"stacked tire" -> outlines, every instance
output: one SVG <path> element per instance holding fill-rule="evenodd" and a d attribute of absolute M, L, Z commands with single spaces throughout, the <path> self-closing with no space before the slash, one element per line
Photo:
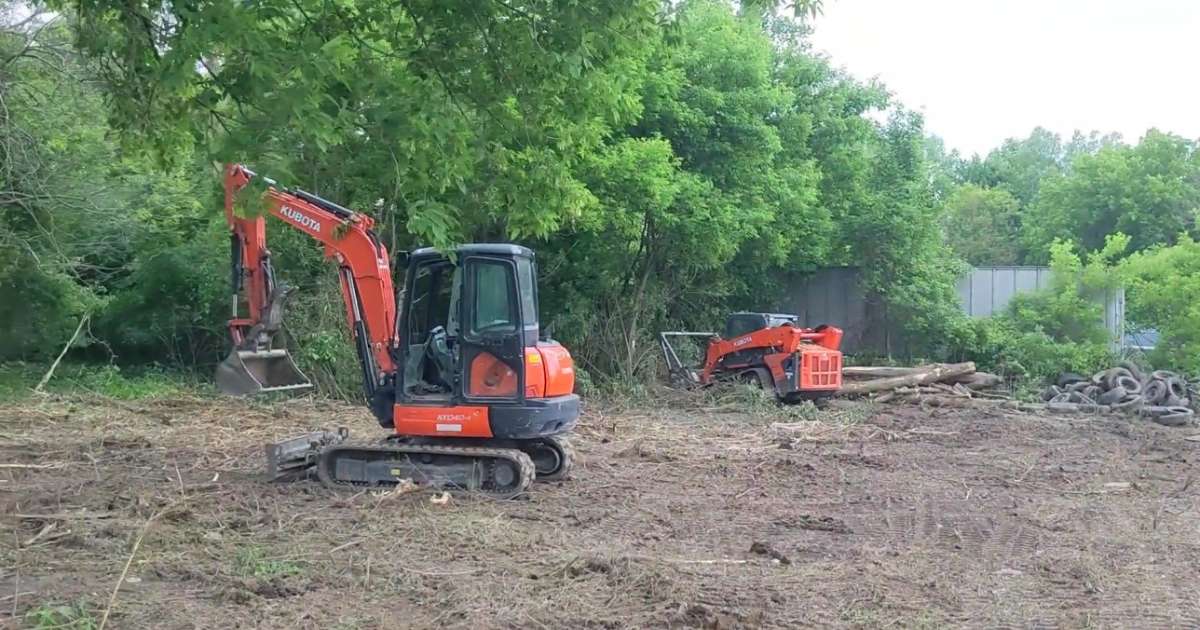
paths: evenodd
<path fill-rule="evenodd" d="M 1184 426 L 1192 423 L 1195 415 L 1192 405 L 1196 392 L 1196 384 L 1189 384 L 1186 379 L 1174 372 L 1164 370 L 1145 372 L 1134 363 L 1126 361 L 1115 367 L 1098 372 L 1089 378 L 1073 373 L 1063 373 L 1055 384 L 1043 391 L 1043 398 L 1053 409 L 1056 405 L 1081 409 L 1089 407 L 1140 416 L 1166 426 Z"/>

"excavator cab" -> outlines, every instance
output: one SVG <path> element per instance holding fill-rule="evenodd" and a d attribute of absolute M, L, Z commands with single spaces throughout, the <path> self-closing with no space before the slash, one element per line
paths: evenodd
<path fill-rule="evenodd" d="M 401 402 L 419 403 L 520 402 L 526 394 L 541 395 L 544 388 L 544 376 L 530 386 L 530 370 L 526 369 L 526 347 L 537 351 L 539 332 L 533 253 L 526 248 L 507 244 L 473 244 L 455 249 L 453 259 L 430 247 L 409 254 L 404 295 L 396 330 L 405 331 L 397 398 Z"/>

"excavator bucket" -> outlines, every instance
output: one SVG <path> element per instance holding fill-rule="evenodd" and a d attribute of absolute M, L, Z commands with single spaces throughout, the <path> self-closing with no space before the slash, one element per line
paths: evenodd
<path fill-rule="evenodd" d="M 286 349 L 276 349 L 261 351 L 248 351 L 234 349 L 224 361 L 218 365 L 215 376 L 216 383 L 221 392 L 231 395 L 246 395 L 270 392 L 296 390 L 309 388 L 312 384 L 296 365 Z"/>

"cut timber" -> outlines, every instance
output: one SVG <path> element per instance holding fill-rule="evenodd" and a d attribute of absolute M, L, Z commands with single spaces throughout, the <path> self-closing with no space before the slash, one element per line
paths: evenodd
<path fill-rule="evenodd" d="M 921 372 L 930 366 L 916 367 L 876 366 L 851 366 L 843 368 L 842 372 L 844 377 L 882 378 L 902 376 Z"/>
<path fill-rule="evenodd" d="M 913 387 L 943 381 L 949 378 L 973 373 L 976 365 L 972 362 L 954 364 L 936 364 L 919 368 L 920 371 L 902 375 L 846 384 L 838 391 L 838 395 L 845 396 L 853 396 L 876 392 L 891 390 L 902 387 Z"/>
<path fill-rule="evenodd" d="M 984 389 L 996 387 L 1002 384 L 1003 380 L 1000 376 L 994 374 L 983 372 L 975 372 L 970 374 L 947 378 L 944 382 L 953 384 L 959 383 L 973 390 Z"/>

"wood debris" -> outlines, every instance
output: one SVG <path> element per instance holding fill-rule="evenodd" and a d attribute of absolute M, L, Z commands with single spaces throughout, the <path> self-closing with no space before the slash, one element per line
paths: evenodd
<path fill-rule="evenodd" d="M 968 405 L 984 401 L 997 403 L 1010 400 L 1008 393 L 990 390 L 1003 384 L 1003 379 L 995 374 L 977 371 L 974 362 L 948 364 L 939 363 L 908 367 L 896 366 L 853 366 L 843 368 L 844 383 L 837 395 L 847 397 L 873 395 L 876 402 L 903 401 L 917 401 L 930 406 L 952 407 Z"/>

